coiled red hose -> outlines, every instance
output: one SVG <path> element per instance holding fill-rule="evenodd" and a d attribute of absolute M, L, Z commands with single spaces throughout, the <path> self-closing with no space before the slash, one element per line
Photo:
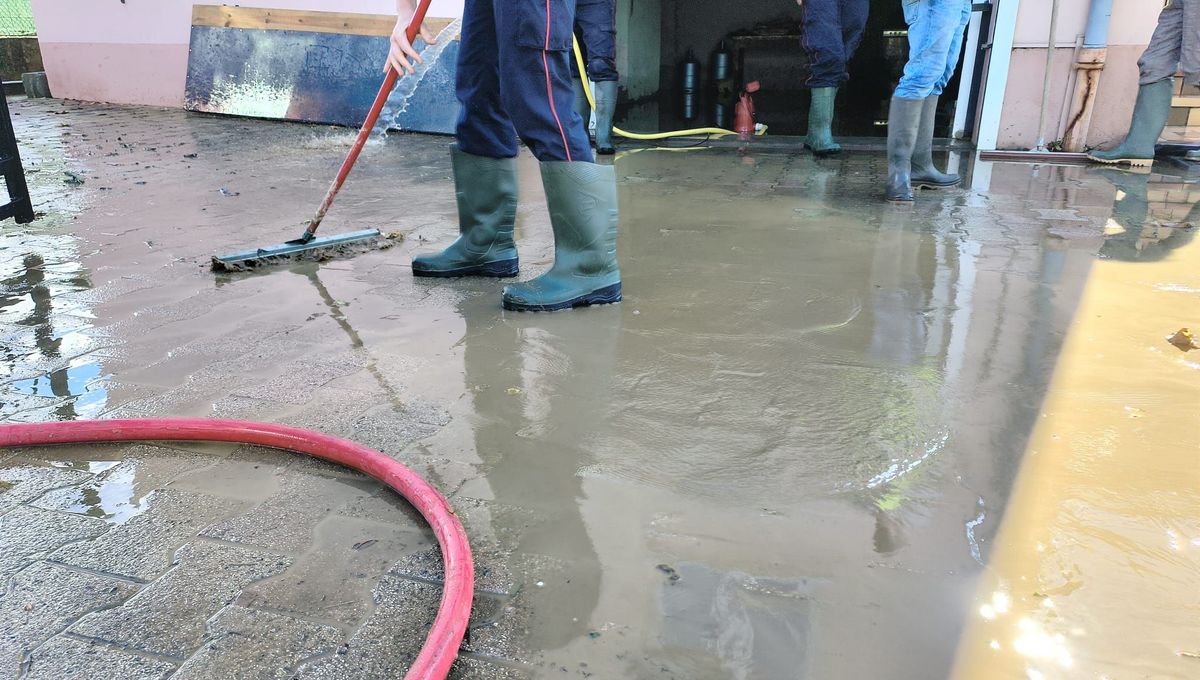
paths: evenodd
<path fill-rule="evenodd" d="M 107 442 L 160 441 L 213 441 L 249 444 L 302 453 L 358 470 L 388 485 L 414 506 L 431 526 L 439 542 L 445 567 L 443 592 L 437 615 L 420 653 L 405 676 L 405 680 L 444 680 L 454 661 L 467 627 L 473 600 L 474 569 L 466 533 L 446 499 L 422 478 L 402 464 L 379 452 L 346 440 L 294 427 L 241 421 L 208 419 L 147 419 L 140 420 L 72 421 L 0 426 L 0 447 L 8 447 Z"/>

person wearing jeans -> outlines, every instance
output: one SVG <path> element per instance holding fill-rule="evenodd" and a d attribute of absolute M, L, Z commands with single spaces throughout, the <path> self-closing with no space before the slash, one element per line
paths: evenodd
<path fill-rule="evenodd" d="M 913 202 L 912 187 L 937 188 L 957 185 L 960 181 L 959 176 L 942 173 L 932 165 L 932 142 L 938 99 L 956 70 L 972 8 L 972 0 L 901 0 L 908 29 L 909 59 L 891 101 L 888 125 L 888 179 L 886 199 L 895 202 Z"/>
<path fill-rule="evenodd" d="M 574 112 L 569 55 L 575 18 L 575 0 L 465 0 L 456 78 L 456 94 L 461 107 L 452 154 L 460 233 L 457 240 L 442 252 L 413 258 L 413 276 L 440 277 L 509 277 L 518 275 L 518 252 L 513 238 L 517 198 L 516 160 L 519 138 L 539 161 L 555 242 L 555 262 L 549 271 L 534 279 L 505 287 L 502 298 L 504 308 L 521 311 L 552 311 L 621 300 L 621 282 L 616 251 L 618 216 L 616 180 L 613 166 L 596 165 L 582 119 Z M 405 34 L 414 11 L 412 0 L 397 0 L 399 17 L 392 36 L 388 64 L 403 75 L 415 72 L 410 61 L 421 61 Z"/>
<path fill-rule="evenodd" d="M 1168 120 L 1174 92 L 1174 75 L 1181 69 L 1184 74 L 1184 83 L 1192 86 L 1200 84 L 1200 0 L 1171 0 L 1160 13 L 1157 26 L 1147 48 L 1138 62 L 1140 72 L 1138 92 L 1128 134 L 1123 142 L 1110 151 L 1094 151 L 1088 154 L 1090 159 L 1105 164 L 1127 163 L 1132 166 L 1152 166 L 1156 144 Z"/>
<path fill-rule="evenodd" d="M 807 137 L 804 145 L 819 157 L 838 153 L 842 150 L 831 135 L 837 89 L 849 78 L 847 67 L 862 39 L 868 17 L 869 0 L 797 0 L 802 13 L 802 34 L 801 43 L 809 58 L 809 76 L 805 84 L 810 89 L 811 98 Z"/>

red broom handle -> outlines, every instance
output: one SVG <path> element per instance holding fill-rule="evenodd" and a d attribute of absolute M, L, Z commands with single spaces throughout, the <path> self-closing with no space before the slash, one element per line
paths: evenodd
<path fill-rule="evenodd" d="M 379 117 L 398 79 L 398 73 L 389 65 L 386 70 L 385 78 L 366 118 L 349 152 L 343 162 L 334 180 L 300 240 L 304 242 L 311 241 L 355 164 Z M 420 0 L 405 34 L 411 44 L 416 38 L 432 0 Z"/>

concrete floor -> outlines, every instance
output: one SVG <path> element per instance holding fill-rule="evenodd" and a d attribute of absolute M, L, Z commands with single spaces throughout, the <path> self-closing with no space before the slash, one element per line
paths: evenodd
<path fill-rule="evenodd" d="M 1055 366 L 1097 257 L 1152 267 L 1192 240 L 1191 215 L 1200 187 L 1164 166 L 1154 175 L 951 159 L 967 177 L 966 188 L 923 194 L 910 210 L 881 203 L 883 156 L 857 153 L 822 161 L 783 149 L 628 150 L 616 158 L 622 210 L 621 254 L 626 296 L 621 305 L 553 315 L 503 313 L 497 281 L 414 281 L 407 266 L 412 253 L 446 244 L 456 231 L 446 138 L 398 135 L 369 148 L 324 228 L 329 233 L 375 226 L 405 235 L 397 247 L 347 260 L 299 264 L 253 275 L 213 276 L 208 257 L 298 236 L 349 143 L 345 131 L 144 109 L 33 101 L 14 103 L 15 120 L 41 220 L 0 230 L 0 418 L 7 422 L 99 417 L 216 416 L 288 423 L 348 437 L 401 459 L 443 490 L 463 518 L 477 555 L 479 605 L 456 678 L 931 678 L 948 676 Z M 438 595 L 438 562 L 430 535 L 407 507 L 374 482 L 325 464 L 242 446 L 65 447 L 0 453 L 0 600 L 0 678 L 397 678 L 416 653 Z M 522 155 L 519 233 L 524 277 L 552 262 L 552 241 L 534 161 Z"/>

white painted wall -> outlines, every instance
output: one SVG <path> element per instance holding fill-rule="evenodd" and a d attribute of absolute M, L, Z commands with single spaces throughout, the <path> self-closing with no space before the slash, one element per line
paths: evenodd
<path fill-rule="evenodd" d="M 1115 0 L 1110 27 L 1109 45 L 1145 45 L 1156 24 L 1158 13 L 1162 6 L 1161 0 Z M 1052 0 L 1024 0 L 1019 6 L 1014 41 L 1016 47 L 1040 47 L 1047 46 Z M 1059 0 L 1059 9 L 1055 43 L 1060 46 L 1074 46 L 1076 36 L 1082 35 L 1085 29 L 1091 0 Z"/>

